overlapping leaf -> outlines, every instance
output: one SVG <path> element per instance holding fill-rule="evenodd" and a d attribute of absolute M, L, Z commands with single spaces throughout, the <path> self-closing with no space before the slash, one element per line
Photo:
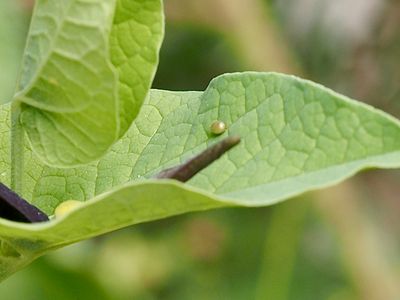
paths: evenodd
<path fill-rule="evenodd" d="M 111 33 L 110 44 L 111 61 L 117 70 L 119 77 L 118 95 L 119 97 L 119 115 L 120 119 L 119 138 L 129 129 L 132 122 L 137 115 L 142 104 L 149 92 L 158 64 L 158 55 L 164 34 L 164 17 L 163 13 L 162 0 L 118 0 L 113 24 Z"/>
<path fill-rule="evenodd" d="M 117 0 L 108 1 L 96 0 L 68 0 L 56 1 L 38 0 L 36 6 L 27 43 L 18 91 L 14 99 L 23 103 L 21 120 L 30 140 L 33 149 L 47 164 L 61 166 L 70 166 L 83 164 L 99 158 L 127 129 L 135 117 L 150 87 L 158 62 L 158 54 L 163 34 L 163 16 L 161 0 L 137 0 L 133 1 Z"/>

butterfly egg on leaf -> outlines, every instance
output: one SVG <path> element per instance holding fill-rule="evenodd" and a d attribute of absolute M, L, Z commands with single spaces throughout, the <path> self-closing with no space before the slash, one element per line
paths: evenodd
<path fill-rule="evenodd" d="M 218 120 L 216 121 L 215 121 L 211 124 L 210 129 L 211 133 L 215 135 L 220 135 L 224 133 L 227 129 L 227 124 L 222 121 Z"/>
<path fill-rule="evenodd" d="M 68 200 L 59 204 L 56 208 L 54 212 L 54 216 L 55 218 L 59 218 L 67 214 L 77 208 L 83 204 L 83 202 L 75 200 Z"/>

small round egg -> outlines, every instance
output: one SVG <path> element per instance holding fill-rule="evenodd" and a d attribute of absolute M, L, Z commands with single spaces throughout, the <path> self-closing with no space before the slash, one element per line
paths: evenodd
<path fill-rule="evenodd" d="M 55 219 L 65 215 L 83 204 L 83 202 L 75 200 L 68 200 L 59 204 L 56 208 L 54 212 Z"/>
<path fill-rule="evenodd" d="M 227 129 L 227 125 L 222 121 L 218 121 L 220 120 L 213 122 L 210 128 L 211 133 L 216 135 L 220 135 L 224 133 Z"/>

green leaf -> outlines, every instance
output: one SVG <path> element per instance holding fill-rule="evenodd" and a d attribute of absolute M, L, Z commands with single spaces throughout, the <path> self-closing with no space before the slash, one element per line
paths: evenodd
<path fill-rule="evenodd" d="M 127 134 L 99 161 L 88 166 L 72 169 L 57 169 L 42 165 L 28 149 L 25 153 L 27 171 L 25 177 L 23 196 L 50 214 L 59 203 L 68 199 L 91 200 L 64 218 L 42 225 L 23 225 L 3 220 L 0 224 L 0 235 L 12 257 L 3 256 L 4 276 L 16 268 L 48 250 L 126 226 L 187 212 L 234 205 L 251 206 L 271 205 L 304 192 L 334 184 L 352 175 L 361 169 L 374 167 L 391 168 L 400 167 L 400 123 L 392 117 L 367 105 L 353 101 L 321 86 L 292 76 L 270 73 L 241 73 L 221 76 L 213 81 L 205 92 L 177 92 L 153 91 Z M 240 135 L 243 142 L 186 184 L 169 181 L 146 180 L 162 169 L 179 164 L 227 135 Z M 2 137 L 10 130 L 2 125 L 0 172 L 8 182 L 7 140 Z M 216 137 L 210 133 L 210 126 L 214 120 L 223 120 L 228 126 L 228 130 L 222 136 Z M 5 105 L 0 113 L 1 124 L 8 124 L 8 109 Z"/>
<path fill-rule="evenodd" d="M 46 252 L 75 242 L 130 225 L 158 219 L 187 212 L 222 207 L 223 203 L 219 203 L 214 196 L 178 183 L 166 181 L 149 181 L 137 183 L 132 183 L 105 194 L 96 197 L 65 217 L 43 224 L 28 225 L 0 219 L 0 281 Z"/>
<path fill-rule="evenodd" d="M 55 165 L 74 165 L 97 159 L 116 139 L 118 134 L 117 81 L 117 76 L 109 60 L 108 39 L 115 7 L 115 1 L 79 1 L 75 0 L 61 1 L 38 0 L 36 4 L 26 47 L 18 90 L 13 101 L 23 101 L 22 114 L 22 122 L 33 148 L 47 163 Z"/>
<path fill-rule="evenodd" d="M 110 47 L 111 59 L 113 64 L 117 70 L 119 77 L 119 95 L 120 137 L 128 130 L 132 122 L 139 112 L 140 108 L 148 94 L 157 69 L 159 59 L 158 55 L 164 35 L 164 20 L 162 0 L 118 0 L 110 40 Z"/>
<path fill-rule="evenodd" d="M 48 164 L 56 166 L 69 166 L 80 165 L 98 159 L 130 126 L 147 94 L 158 63 L 158 54 L 163 34 L 163 21 L 162 6 L 160 0 L 145 1 L 141 0 L 129 1 L 121 0 L 107 1 L 97 0 L 85 1 L 71 0 L 57 1 L 37 0 L 26 48 L 18 91 L 13 100 L 23 102 L 21 119 L 33 150 Z"/>
<path fill-rule="evenodd" d="M 86 200 L 127 182 L 149 177 L 163 169 L 181 163 L 227 135 L 238 135 L 242 137 L 242 143 L 218 161 L 195 177 L 189 184 L 217 194 L 228 195 L 240 203 L 253 206 L 270 204 L 299 194 L 309 190 L 333 184 L 352 175 L 361 169 L 372 167 L 398 167 L 400 160 L 400 139 L 399 122 L 392 117 L 371 107 L 335 93 L 319 85 L 290 76 L 275 74 L 244 73 L 227 75 L 215 79 L 205 92 L 176 92 L 154 91 L 126 136 L 111 148 L 110 152 L 97 162 L 85 167 L 68 170 L 45 168 L 35 179 L 35 185 L 25 197 L 49 213 L 63 200 L 71 199 Z M 223 120 L 229 128 L 223 136 L 215 137 L 210 132 L 210 126 L 214 120 Z"/>

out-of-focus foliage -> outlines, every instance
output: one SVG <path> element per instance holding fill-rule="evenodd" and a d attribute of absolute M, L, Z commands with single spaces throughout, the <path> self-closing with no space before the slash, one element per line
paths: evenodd
<path fill-rule="evenodd" d="M 18 69 L 22 55 L 28 23 L 29 11 L 25 9 L 18 1 L 0 1 L 0 104 L 11 101 L 15 90 Z"/>
<path fill-rule="evenodd" d="M 190 25 L 185 26 L 170 24 L 167 21 L 166 34 L 161 53 L 159 69 L 154 84 L 154 88 L 177 91 L 182 90 L 195 90 L 200 91 L 205 90 L 209 83 L 211 78 L 214 78 L 221 74 L 233 72 L 240 70 L 240 66 L 239 59 L 234 50 L 233 46 L 226 40 L 224 40 L 224 35 L 215 31 L 200 26 Z"/>
<path fill-rule="evenodd" d="M 10 291 L 16 286 L 20 286 L 36 297 L 23 299 L 52 299 L 50 294 L 40 297 L 47 286 L 41 280 L 34 289 L 28 278 L 35 275 L 45 280 L 49 278 L 66 278 L 65 287 L 72 278 L 87 284 L 87 290 L 96 287 L 90 279 L 106 290 L 108 294 L 87 296 L 84 292 L 75 294 L 76 299 L 127 299 L 253 299 L 264 285 L 260 280 L 264 252 L 270 252 L 264 246 L 266 231 L 273 234 L 272 244 L 279 243 L 275 247 L 275 254 L 265 267 L 270 268 L 273 275 L 285 279 L 286 273 L 278 274 L 287 264 L 287 245 L 293 243 L 294 261 L 295 265 L 288 264 L 289 271 L 295 267 L 293 291 L 284 290 L 293 299 L 309 299 L 310 295 L 327 296 L 346 290 L 352 292 L 347 283 L 340 266 L 334 241 L 329 230 L 321 225 L 320 220 L 307 209 L 307 202 L 303 200 L 296 204 L 298 214 L 295 217 L 291 205 L 287 203 L 276 207 L 286 209 L 286 217 L 292 216 L 298 221 L 288 223 L 278 218 L 271 219 L 274 213 L 269 209 L 233 209 L 183 216 L 123 230 L 107 237 L 75 245 L 40 259 L 28 269 L 22 271 L 4 282 L 0 288 L 0 292 L 8 291 L 9 300 L 19 300 L 22 292 Z M 279 290 L 267 290 L 270 295 L 275 296 L 282 288 L 279 283 L 274 288 Z M 71 291 L 61 289 L 57 291 L 67 299 Z M 316 250 L 312 245 L 315 239 L 321 243 Z M 284 224 L 296 226 L 282 231 Z M 316 279 L 320 287 L 317 292 L 313 283 Z M 61 287 L 57 279 L 56 286 Z M 299 244 L 300 252 L 296 255 Z"/>

